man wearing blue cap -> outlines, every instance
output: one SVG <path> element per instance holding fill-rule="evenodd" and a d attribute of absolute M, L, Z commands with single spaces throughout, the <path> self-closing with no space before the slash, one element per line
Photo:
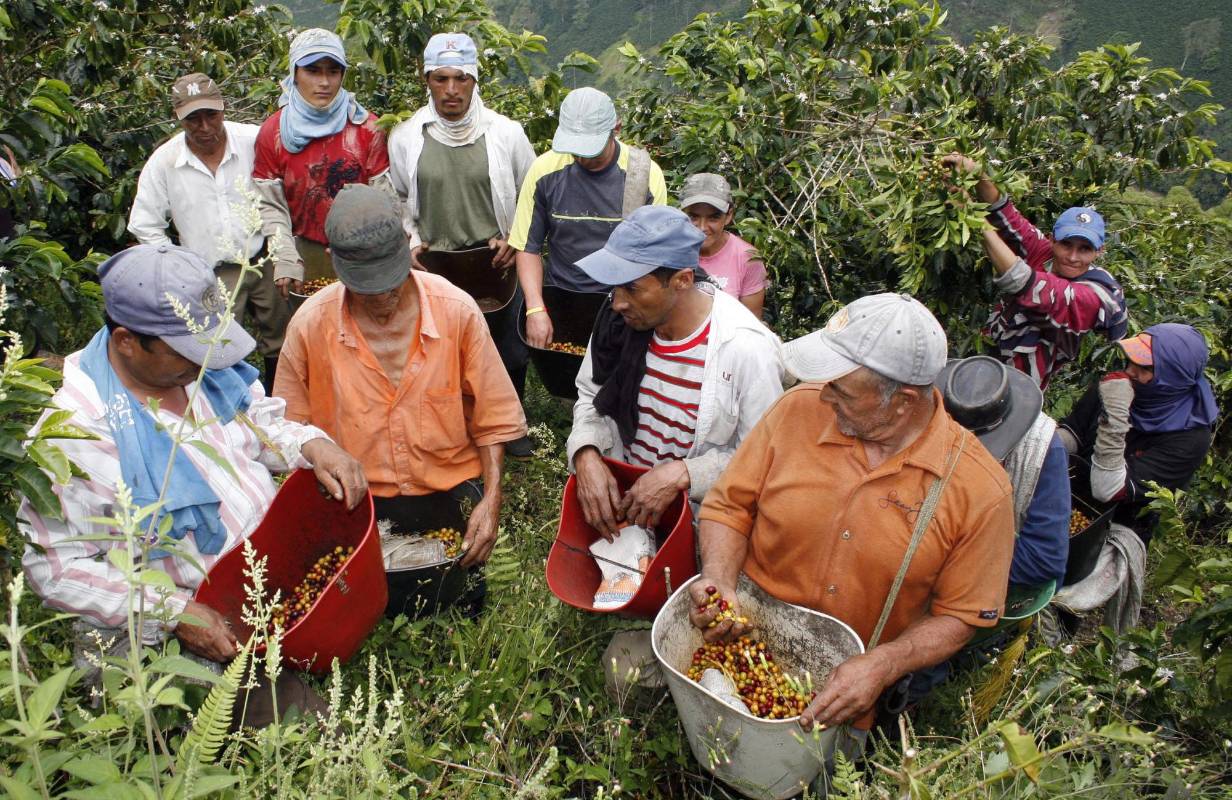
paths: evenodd
<path fill-rule="evenodd" d="M 551 151 L 536 159 L 522 186 L 509 244 L 518 251 L 516 261 L 520 283 L 525 294 L 527 343 L 543 348 L 553 341 L 552 310 L 546 307 L 542 291 L 545 284 L 576 292 L 602 292 L 611 288 L 580 268 L 579 259 L 602 248 L 617 225 L 637 208 L 648 204 L 665 205 L 668 197 L 662 169 L 643 151 L 616 140 L 620 125 L 612 99 L 597 89 L 585 87 L 571 91 L 562 103 Z M 541 254 L 547 246 L 548 260 L 546 272 Z"/>
<path fill-rule="evenodd" d="M 701 502 L 745 435 L 782 393 L 782 368 L 777 337 L 737 300 L 696 277 L 702 235 L 683 212 L 666 206 L 644 206 L 616 227 L 604 248 L 579 260 L 578 265 L 596 283 L 613 286 L 610 303 L 601 312 L 577 378 L 578 395 L 567 449 L 569 464 L 577 473 L 581 503 L 587 521 L 607 537 L 614 536 L 621 521 L 652 526 L 679 491 L 685 489 L 696 504 Z M 650 468 L 622 497 L 601 455 Z"/>
<path fill-rule="evenodd" d="M 394 129 L 389 139 L 390 175 L 395 189 L 403 200 L 404 226 L 410 241 L 412 260 L 419 266 L 417 255 L 425 250 L 459 251 L 487 246 L 493 251 L 492 268 L 503 269 L 514 267 L 514 252 L 507 241 L 515 215 L 518 191 L 536 156 L 522 125 L 486 107 L 478 90 L 478 52 L 474 41 L 464 33 L 435 34 L 425 46 L 423 68 L 430 102 Z M 520 399 L 523 393 L 528 352 L 517 331 L 517 318 L 524 304 L 519 291 L 503 309 L 487 314 L 494 341 Z M 529 457 L 532 445 L 525 437 L 506 445 L 507 455 Z"/>
<path fill-rule="evenodd" d="M 1078 355 L 1082 336 L 1096 330 L 1113 342 L 1124 336 L 1127 326 L 1127 311 L 1122 287 L 1112 275 L 1093 263 L 1104 252 L 1105 224 L 1101 214 L 1089 207 L 1070 207 L 1058 217 L 1050 239 L 1025 218 L 989 178 L 982 176 L 976 186 L 977 199 L 989 205 L 989 221 L 994 228 L 984 231 L 984 245 L 995 271 L 994 286 L 1002 298 L 989 320 L 989 331 L 1003 360 L 1031 376 L 1043 390 L 1053 374 Z M 943 158 L 941 164 L 972 175 L 981 170 L 973 159 L 956 152 Z"/>
<path fill-rule="evenodd" d="M 212 268 L 196 253 L 170 245 L 139 245 L 115 255 L 99 268 L 107 320 L 85 349 L 66 357 L 63 382 L 40 426 L 62 410 L 72 413 L 67 423 L 90 438 L 59 440 L 62 451 L 84 474 L 56 487 L 62 518 L 44 517 L 25 499 L 18 516 L 30 544 L 22 562 L 30 587 L 52 608 L 76 614 L 95 629 L 119 635 L 128 618 L 130 588 L 122 572 L 106 555 L 126 540 L 100 519 L 114 516 L 121 480 L 136 508 L 163 502 L 143 546 L 146 562 L 170 576 L 175 588 L 145 585 L 143 642 L 154 643 L 173 633 L 188 650 L 212 662 L 227 662 L 237 651 L 236 639 L 219 613 L 191 599 L 209 568 L 255 530 L 277 492 L 270 471 L 310 467 L 333 497 L 353 508 L 365 496 L 366 482 L 360 465 L 316 428 L 286 421 L 283 401 L 265 396 L 255 369 L 242 359 L 254 348 L 254 340 L 232 319 L 221 317 L 226 304 Z M 205 330 L 191 333 L 170 299 Z M 184 441 L 174 446 L 171 431 Z M 165 538 L 155 531 L 168 525 Z"/>
<path fill-rule="evenodd" d="M 342 84 L 348 64 L 341 38 L 330 31 L 313 27 L 298 34 L 290 45 L 288 76 L 281 83 L 280 109 L 263 123 L 257 136 L 253 178 L 260 196 L 263 233 L 274 238 L 274 281 L 284 296 L 291 291 L 300 291 L 302 281 L 335 277 L 327 251 L 324 223 L 334 198 L 344 185 L 355 183 L 371 184 L 392 194 L 385 134 L 377 128 L 375 119 Z"/>

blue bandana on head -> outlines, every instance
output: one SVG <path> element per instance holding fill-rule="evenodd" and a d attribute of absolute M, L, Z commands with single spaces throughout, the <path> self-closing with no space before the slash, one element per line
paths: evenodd
<path fill-rule="evenodd" d="M 139 508 L 157 503 L 173 445 L 170 435 L 120 381 L 108 357 L 109 331 L 104 326 L 93 338 L 82 353 L 79 366 L 93 382 L 106 408 L 106 415 L 118 453 L 121 475 L 131 490 L 133 503 Z M 176 450 L 169 481 L 158 517 L 171 516 L 172 523 L 169 535 L 177 541 L 192 533 L 199 553 L 218 554 L 226 541 L 227 534 L 220 517 L 220 501 L 181 447 Z M 226 424 L 248 407 L 251 399 L 250 386 L 259 372 L 252 366 L 241 360 L 230 368 L 206 371 L 200 385 L 219 420 Z M 153 549 L 146 554 L 150 560 L 169 555 L 165 550 Z"/>
<path fill-rule="evenodd" d="M 329 106 L 324 109 L 317 108 L 306 101 L 295 86 L 295 74 L 298 62 L 313 54 L 332 59 L 345 69 L 347 65 L 342 41 L 336 34 L 322 29 L 310 29 L 299 34 L 291 44 L 289 58 L 289 74 L 281 83 L 282 93 L 277 104 L 283 109 L 280 121 L 280 137 L 286 150 L 292 153 L 299 153 L 313 140 L 330 136 L 340 132 L 348 122 L 362 124 L 369 114 L 348 90 L 341 88 Z"/>
<path fill-rule="evenodd" d="M 1154 377 L 1148 384 L 1134 384 L 1135 398 L 1129 411 L 1132 428 L 1148 433 L 1181 431 L 1213 425 L 1218 415 L 1218 408 L 1210 384 L 1203 373 L 1208 357 L 1208 349 L 1203 335 L 1191 326 L 1175 323 L 1161 323 L 1145 330 L 1150 335 Z"/>

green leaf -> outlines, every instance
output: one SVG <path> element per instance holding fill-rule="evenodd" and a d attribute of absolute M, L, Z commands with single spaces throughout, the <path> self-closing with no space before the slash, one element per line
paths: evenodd
<path fill-rule="evenodd" d="M 138 788 L 129 782 L 119 781 L 89 787 L 82 789 L 66 792 L 61 796 L 75 800 L 142 800 L 145 796 Z"/>
<path fill-rule="evenodd" d="M 31 726 L 36 729 L 42 727 L 50 717 L 52 712 L 60 700 L 72 672 L 73 668 L 66 668 L 43 680 L 30 696 L 27 701 L 27 713 Z"/>
<path fill-rule="evenodd" d="M 1017 723 L 1011 722 L 1005 722 L 998 728 L 998 733 L 1005 747 L 1006 752 L 1011 762 L 1015 766 L 1020 767 L 1032 782 L 1038 782 L 1040 773 L 1040 753 L 1032 735 L 1021 730 Z"/>
<path fill-rule="evenodd" d="M 120 547 L 113 547 L 108 549 L 107 555 L 107 559 L 112 565 L 126 574 L 132 571 L 132 558 L 128 550 Z"/>
<path fill-rule="evenodd" d="M 151 672 L 176 675 L 186 678 L 214 684 L 220 680 L 220 676 L 199 663 L 180 655 L 173 655 L 160 658 L 150 664 L 147 669 Z"/>
<path fill-rule="evenodd" d="M 41 515 L 59 519 L 62 515 L 61 503 L 57 495 L 52 491 L 51 482 L 47 475 L 33 463 L 23 463 L 14 468 L 11 473 L 18 490 L 26 497 Z"/>
<path fill-rule="evenodd" d="M 205 455 L 216 465 L 223 469 L 237 482 L 240 480 L 232 465 L 227 461 L 209 444 L 200 440 L 194 439 L 186 442 Z"/>
<path fill-rule="evenodd" d="M 119 770 L 111 760 L 91 755 L 82 755 L 73 759 L 61 767 L 62 770 L 79 779 L 95 785 L 120 781 L 122 776 Z"/>
<path fill-rule="evenodd" d="M 3 788 L 13 800 L 43 800 L 41 795 L 24 784 L 19 782 L 13 778 L 0 775 L 0 788 Z"/>
<path fill-rule="evenodd" d="M 36 440 L 32 442 L 27 449 L 27 453 L 34 462 L 51 474 L 56 483 L 63 485 L 68 483 L 72 475 L 71 464 L 69 460 L 58 447 L 45 441 Z"/>
<path fill-rule="evenodd" d="M 88 733 L 107 732 L 124 729 L 125 725 L 124 719 L 116 714 L 104 714 L 89 721 L 79 726 L 75 730 L 80 733 Z"/>
<path fill-rule="evenodd" d="M 162 570 L 156 569 L 146 568 L 141 570 L 139 577 L 140 584 L 153 587 L 164 588 L 170 591 L 175 591 L 177 587 L 170 575 Z"/>
<path fill-rule="evenodd" d="M 1102 726 L 1095 735 L 1106 739 L 1139 746 L 1150 746 L 1156 741 L 1154 736 L 1141 730 L 1135 726 L 1123 723 L 1116 723 Z"/>

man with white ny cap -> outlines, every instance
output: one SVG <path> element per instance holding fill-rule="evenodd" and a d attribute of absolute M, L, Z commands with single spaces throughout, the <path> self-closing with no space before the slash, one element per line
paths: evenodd
<path fill-rule="evenodd" d="M 787 392 L 748 435 L 705 500 L 700 515 L 702 579 L 694 583 L 694 621 L 709 642 L 744 634 L 746 626 L 730 619 L 712 624 L 716 612 L 706 606 L 704 587 L 714 586 L 730 603 L 741 571 L 776 598 L 832 615 L 850 625 L 866 644 L 866 652 L 846 660 L 829 677 L 799 719 L 803 727 L 850 723 L 849 750 L 858 747 L 876 718 L 878 699 L 916 670 L 941 662 L 962 648 L 977 627 L 992 627 L 1001 615 L 1014 541 L 1012 498 L 1005 472 L 978 440 L 949 416 L 933 383 L 946 363 L 946 334 L 929 310 L 908 295 L 888 293 L 862 297 L 837 312 L 824 328 L 785 345 L 786 367 L 806 383 Z"/>
<path fill-rule="evenodd" d="M 578 266 L 578 260 L 602 248 L 618 224 L 642 205 L 666 205 L 667 195 L 663 172 L 645 151 L 618 141 L 620 124 L 612 99 L 597 89 L 585 87 L 571 91 L 563 101 L 551 150 L 536 159 L 522 186 L 509 243 L 518 252 L 515 258 L 526 305 L 526 340 L 531 346 L 543 348 L 553 341 L 552 310 L 546 306 L 543 289 L 547 285 L 573 292 L 605 292 L 611 287 L 596 280 Z M 542 254 L 546 246 L 548 253 L 546 271 Z"/>

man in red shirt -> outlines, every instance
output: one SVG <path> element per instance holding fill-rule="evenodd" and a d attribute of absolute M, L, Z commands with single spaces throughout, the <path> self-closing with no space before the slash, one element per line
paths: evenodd
<path fill-rule="evenodd" d="M 297 35 L 290 48 L 290 74 L 282 83 L 281 109 L 263 123 L 257 137 L 253 176 L 260 198 L 263 232 L 271 241 L 275 261 L 274 278 L 281 292 L 298 291 L 303 280 L 335 277 L 326 249 L 324 223 L 335 196 L 346 183 L 371 184 L 392 194 L 385 135 L 376 126 L 374 117 L 341 85 L 348 64 L 340 37 L 329 31 L 313 28 Z"/>

